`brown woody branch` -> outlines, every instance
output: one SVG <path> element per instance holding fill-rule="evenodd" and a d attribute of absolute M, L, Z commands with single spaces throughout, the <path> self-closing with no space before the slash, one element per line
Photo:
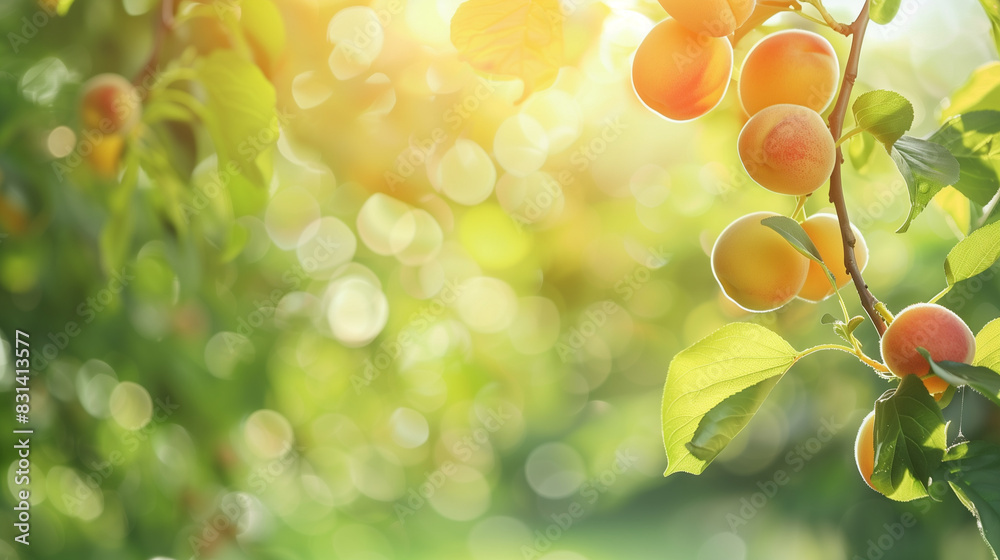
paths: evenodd
<path fill-rule="evenodd" d="M 836 149 L 835 165 L 831 176 L 829 196 L 830 202 L 834 204 L 839 220 L 845 252 L 845 265 L 852 278 L 859 295 L 861 303 L 881 337 L 887 328 L 884 320 L 876 308 L 879 302 L 871 292 L 862 275 L 855 253 L 856 238 L 851 227 L 848 211 L 844 195 L 842 174 L 843 156 L 842 150 L 839 145 Z M 851 95 L 857 77 L 862 45 L 870 19 L 870 2 L 866 1 L 857 19 L 850 25 L 852 44 L 841 89 L 833 110 L 829 118 L 830 130 L 835 141 L 841 137 Z"/>

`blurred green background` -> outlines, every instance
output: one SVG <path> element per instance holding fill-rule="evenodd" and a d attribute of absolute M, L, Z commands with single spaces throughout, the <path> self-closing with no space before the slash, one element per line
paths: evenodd
<path fill-rule="evenodd" d="M 30 548 L 14 543 L 13 463 L 3 491 L 1 557 L 88 559 L 215 558 L 392 560 L 433 558 L 583 560 L 642 558 L 695 560 L 907 558 L 988 559 L 972 518 L 950 493 L 942 503 L 895 504 L 870 491 L 856 471 L 852 450 L 857 426 L 887 385 L 847 355 L 806 359 L 787 375 L 747 429 L 704 475 L 665 478 L 658 407 L 667 366 L 675 353 L 730 321 L 758 321 L 802 348 L 835 338 L 819 319 L 839 305 L 795 302 L 778 312 L 748 317 L 721 297 L 706 256 L 716 236 L 731 220 L 752 211 L 792 212 L 794 202 L 751 183 L 734 149 L 743 119 L 732 89 L 720 109 L 695 123 L 669 123 L 641 107 L 628 82 L 630 55 L 649 27 L 666 15 L 654 0 L 565 1 L 566 60 L 555 85 L 525 99 L 518 80 L 487 80 L 461 61 L 449 41 L 448 23 L 461 0 L 309 1 L 225 0 L 163 32 L 161 3 L 151 0 L 78 0 L 60 17 L 27 0 L 7 0 L 0 8 L 0 208 L 0 386 L 14 427 L 12 343 L 16 328 L 31 334 L 32 524 Z M 915 102 L 917 136 L 935 131 L 949 95 L 997 56 L 987 20 L 976 1 L 909 0 L 891 26 L 872 26 L 856 91 L 893 88 Z M 944 195 L 903 235 L 894 233 L 909 210 L 906 189 L 888 157 L 878 149 L 861 171 L 845 166 L 848 201 L 872 254 L 866 277 L 874 293 L 896 311 L 944 288 L 943 259 L 967 226 L 968 208 Z M 120 173 L 104 178 L 82 159 L 78 96 L 86 79 L 106 71 L 132 77 L 169 75 L 182 85 L 149 87 L 144 122 L 129 136 Z M 992 271 L 961 285 L 943 300 L 976 330 L 1000 314 L 1000 282 Z M 949 436 L 1000 441 L 1000 416 L 972 392 L 948 407 Z M 847 40 L 785 14 L 740 42 L 736 63 L 764 32 L 795 26 L 826 34 L 845 59 Z M 242 172 L 218 175 L 220 135 L 235 134 Z M 848 0 L 827 2 L 835 17 L 850 21 L 862 4 Z M 173 87 L 204 103 L 208 114 L 189 115 Z M 876 333 L 868 325 L 859 332 L 870 355 L 878 355 Z M 829 208 L 818 194 L 807 206 L 811 213 Z M 4 457 L 13 457 L 14 437 L 3 434 Z M 212 19 L 236 17 L 237 33 Z M 852 312 L 862 312 L 852 291 L 844 291 Z"/>

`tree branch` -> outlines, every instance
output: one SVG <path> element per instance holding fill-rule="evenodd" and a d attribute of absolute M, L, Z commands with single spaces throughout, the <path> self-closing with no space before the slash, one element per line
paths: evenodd
<path fill-rule="evenodd" d="M 836 149 L 836 158 L 833 172 L 831 176 L 829 197 L 836 209 L 840 225 L 845 256 L 845 265 L 852 278 L 859 295 L 861 303 L 881 337 L 887 328 L 884 320 L 877 310 L 878 301 L 871 292 L 860 271 L 855 252 L 856 239 L 851 226 L 844 195 L 842 174 L 843 156 L 842 149 L 839 145 Z M 870 2 L 866 1 L 857 19 L 850 25 L 852 44 L 841 89 L 835 105 L 829 119 L 831 133 L 835 141 L 839 140 L 841 135 L 855 81 L 857 77 L 862 45 L 870 19 Z"/>
<path fill-rule="evenodd" d="M 147 79 L 155 74 L 161 53 L 164 39 L 166 34 L 173 28 L 174 22 L 175 0 L 163 0 L 160 9 L 159 14 L 154 21 L 154 42 L 152 51 L 146 63 L 133 80 L 133 84 L 140 87 Z"/>

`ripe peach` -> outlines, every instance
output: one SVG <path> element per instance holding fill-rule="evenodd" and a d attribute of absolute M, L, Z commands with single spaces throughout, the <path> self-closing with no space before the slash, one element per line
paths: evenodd
<path fill-rule="evenodd" d="M 797 105 L 781 104 L 766 108 L 749 119 L 742 130 L 738 142 L 738 151 L 744 167 L 753 180 L 765 188 L 776 193 L 801 196 L 814 192 L 824 184 L 832 173 L 836 156 L 835 143 L 822 117 L 813 110 Z"/>
<path fill-rule="evenodd" d="M 646 106 L 668 119 L 676 121 L 688 121 L 706 114 L 719 104 L 727 91 L 733 68 L 733 53 L 731 43 L 723 38 L 701 36 L 689 30 L 673 19 L 666 19 L 655 26 L 643 40 L 633 56 L 632 81 L 636 94 Z"/>
<path fill-rule="evenodd" d="M 749 311 L 760 312 L 772 311 L 791 301 L 800 291 L 806 280 L 809 268 L 809 261 L 795 250 L 781 235 L 760 223 L 763 219 L 779 215 L 772 212 L 756 212 L 738 219 L 729 225 L 720 235 L 713 248 L 711 262 L 714 275 L 727 296 L 739 306 Z"/>
<path fill-rule="evenodd" d="M 786 103 L 801 105 L 822 113 L 827 108 L 836 94 L 840 78 L 840 65 L 832 45 L 823 37 L 811 32 L 799 30 L 787 30 L 768 35 L 756 44 L 747 55 L 740 73 L 738 90 L 743 109 L 751 116 L 769 106 Z"/>
<path fill-rule="evenodd" d="M 855 452 L 856 462 L 860 473 L 868 486 L 874 489 L 871 479 L 875 465 L 874 425 L 875 417 L 875 412 L 871 411 L 863 420 L 856 439 L 855 448 Z"/>
<path fill-rule="evenodd" d="M 916 348 L 922 347 L 927 350 L 934 361 L 950 361 L 970 364 L 975 355 L 976 341 L 972 331 L 958 315 L 946 308 L 936 304 L 919 303 L 910 306 L 901 311 L 887 329 L 881 340 L 881 352 L 883 360 L 892 373 L 900 377 L 911 375 L 921 376 L 930 394 L 936 395 L 948 389 L 948 383 L 930 373 L 930 366 Z"/>
<path fill-rule="evenodd" d="M 667 13 L 691 31 L 713 37 L 724 37 L 730 35 L 749 18 L 756 4 L 756 0 L 658 0 Z"/>
<path fill-rule="evenodd" d="M 804 221 L 801 225 L 819 252 L 822 259 L 833 274 L 838 288 L 842 288 L 852 280 L 844 264 L 845 257 L 838 217 L 832 214 L 815 214 Z M 820 265 L 811 261 L 807 281 L 797 296 L 807 301 L 819 302 L 832 295 L 834 290 Z M 859 268 L 863 271 L 868 261 L 868 249 L 864 238 L 859 230 L 852 224 L 851 227 L 856 238 L 855 255 Z"/>
<path fill-rule="evenodd" d="M 84 85 L 81 104 L 81 119 L 84 129 L 100 132 L 106 134 L 127 133 L 140 119 L 142 110 L 141 99 L 133 85 L 122 76 L 115 74 L 102 74 L 92 78 Z"/>

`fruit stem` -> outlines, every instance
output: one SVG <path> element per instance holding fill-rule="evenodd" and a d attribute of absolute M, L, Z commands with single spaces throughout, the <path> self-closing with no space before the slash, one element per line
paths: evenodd
<path fill-rule="evenodd" d="M 855 252 L 856 238 L 852 230 L 844 194 L 842 173 L 843 157 L 842 148 L 838 146 L 830 182 L 830 202 L 834 204 L 841 228 L 845 257 L 845 265 L 853 280 L 863 307 L 881 337 L 887 328 L 886 323 L 876 309 L 879 302 L 871 292 L 860 271 Z M 870 2 L 866 0 L 856 20 L 849 26 L 853 37 L 845 73 L 839 95 L 829 119 L 831 133 L 835 141 L 841 137 L 851 95 L 857 77 L 862 45 L 870 18 Z"/>
<path fill-rule="evenodd" d="M 806 195 L 797 197 L 797 204 L 790 217 L 800 223 L 806 219 L 805 206 L 808 200 L 809 195 Z"/>
<path fill-rule="evenodd" d="M 731 38 L 731 43 L 735 46 L 745 36 L 776 14 L 786 11 L 793 11 L 797 8 L 801 9 L 801 6 L 797 0 L 778 0 L 774 1 L 760 0 L 757 4 L 749 19 L 737 30 Z"/>
<path fill-rule="evenodd" d="M 952 285 L 948 285 L 939 293 L 931 299 L 928 303 L 935 303 L 938 301 L 950 292 L 952 288 Z"/>
<path fill-rule="evenodd" d="M 838 147 L 842 146 L 846 141 L 863 132 L 864 132 L 864 129 L 860 127 L 855 127 L 855 128 L 842 135 L 839 140 L 836 141 L 835 145 Z"/>
<path fill-rule="evenodd" d="M 826 344 L 810 348 L 800 353 L 798 357 L 799 359 L 820 351 L 829 350 L 835 350 L 845 352 L 854 355 L 867 365 L 871 367 L 877 372 L 886 374 L 890 373 L 889 369 L 885 365 L 870 358 L 858 349 L 836 344 Z"/>
<path fill-rule="evenodd" d="M 854 32 L 853 27 L 839 22 L 827 11 L 821 0 L 801 0 L 817 9 L 823 19 L 822 23 L 828 26 L 835 31 L 849 37 Z"/>

